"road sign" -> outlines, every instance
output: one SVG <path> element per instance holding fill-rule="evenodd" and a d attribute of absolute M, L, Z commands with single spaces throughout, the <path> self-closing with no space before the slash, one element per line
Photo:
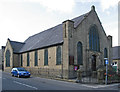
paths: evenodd
<path fill-rule="evenodd" d="M 108 64 L 108 60 L 106 58 L 105 63 Z"/>

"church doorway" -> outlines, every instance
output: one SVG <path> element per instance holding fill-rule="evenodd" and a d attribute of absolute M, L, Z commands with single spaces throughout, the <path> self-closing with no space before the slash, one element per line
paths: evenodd
<path fill-rule="evenodd" d="M 92 55 L 92 71 L 96 71 L 96 55 Z"/>

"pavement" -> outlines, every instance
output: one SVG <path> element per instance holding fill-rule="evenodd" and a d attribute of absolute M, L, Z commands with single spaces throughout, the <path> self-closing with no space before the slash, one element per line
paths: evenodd
<path fill-rule="evenodd" d="M 105 85 L 91 84 L 87 84 L 75 83 L 75 78 L 74 80 L 56 79 L 56 80 L 44 78 L 36 77 L 32 76 L 29 78 L 22 78 L 12 77 L 9 73 L 3 72 L 2 73 L 2 77 L 0 77 L 1 80 L 2 78 L 2 90 L 115 90 L 113 91 L 119 90 L 119 87 L 118 87 L 120 84 L 116 83 L 116 84 Z"/>

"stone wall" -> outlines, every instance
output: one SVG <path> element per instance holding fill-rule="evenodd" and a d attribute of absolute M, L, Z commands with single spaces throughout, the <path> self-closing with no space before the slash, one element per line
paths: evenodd
<path fill-rule="evenodd" d="M 13 54 L 13 67 L 19 67 L 20 65 L 20 63 L 19 60 L 20 62 L 19 58 L 19 54 Z"/>
<path fill-rule="evenodd" d="M 36 67 L 30 68 L 26 67 L 27 70 L 34 76 L 43 77 L 56 78 L 62 78 L 62 73 L 61 69 L 47 68 L 39 68 L 41 67 L 35 68 Z"/>
<path fill-rule="evenodd" d="M 10 44 L 9 39 L 8 39 L 4 53 L 4 71 L 9 72 L 10 72 L 13 66 L 13 50 Z M 6 51 L 9 50 L 10 52 L 10 67 L 6 67 L 6 60 L 5 55 L 6 57 Z"/>
<path fill-rule="evenodd" d="M 30 64 L 30 66 L 27 66 L 27 53 L 23 53 L 22 56 L 23 54 L 23 67 L 25 68 L 33 74 L 35 75 L 39 75 L 37 76 L 42 75 L 40 76 L 45 75 L 47 76 L 50 75 L 48 76 L 52 75 L 61 76 L 62 69 L 60 68 L 62 68 L 62 64 L 60 65 L 56 65 L 56 50 L 57 46 L 53 46 L 55 47 L 49 47 L 48 50 L 48 65 L 44 65 L 44 51 L 45 49 L 36 50 L 38 51 L 38 66 L 34 66 L 34 61 L 35 63 L 34 59 L 35 61 L 34 53 L 35 55 L 35 51 L 33 51 L 29 52 Z"/>

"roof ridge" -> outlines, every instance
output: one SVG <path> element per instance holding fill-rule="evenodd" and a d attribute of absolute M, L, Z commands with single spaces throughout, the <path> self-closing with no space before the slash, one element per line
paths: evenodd
<path fill-rule="evenodd" d="M 85 13 L 76 17 L 72 18 L 71 20 L 77 19 L 78 18 L 84 15 L 86 15 L 90 12 L 86 12 L 88 13 Z"/>
<path fill-rule="evenodd" d="M 22 44 L 26 44 L 24 42 L 12 41 L 11 39 L 10 42 L 21 43 Z"/>

